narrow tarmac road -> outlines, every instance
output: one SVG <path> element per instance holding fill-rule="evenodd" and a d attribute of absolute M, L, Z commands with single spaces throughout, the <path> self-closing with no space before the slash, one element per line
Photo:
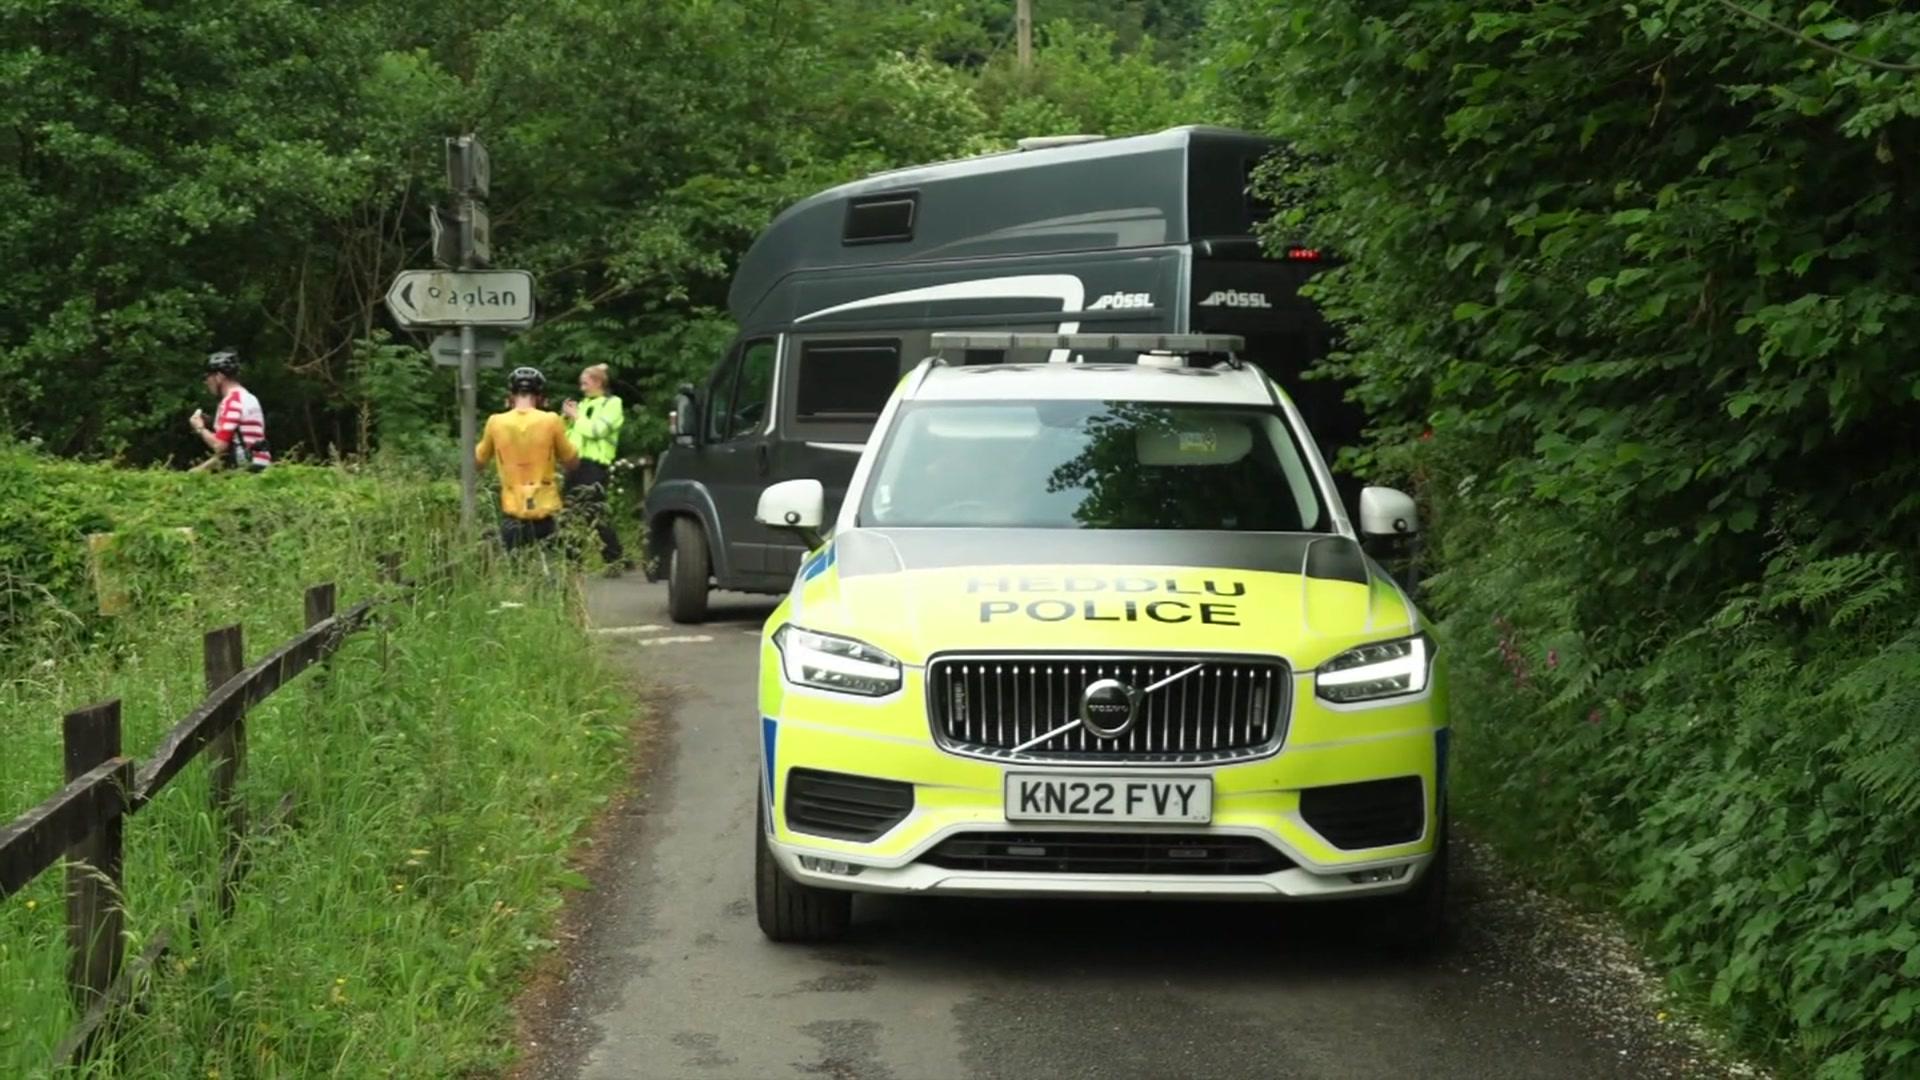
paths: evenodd
<path fill-rule="evenodd" d="M 1337 908 L 1239 904 L 960 901 L 862 898 L 850 940 L 831 947 L 776 946 L 762 939 L 752 913 L 757 633 L 772 603 L 719 593 L 711 624 L 677 628 L 666 618 L 664 590 L 632 578 L 589 586 L 596 632 L 662 694 L 656 763 L 609 840 L 613 851 L 577 918 L 568 967 L 523 1072 L 533 1077 L 896 1080 L 960 1078 L 1365 1077 L 1547 1077 L 1710 1076 L 1724 1073 L 1658 1019 L 1619 964 L 1596 960 L 1590 972 L 1556 961 L 1576 934 L 1529 911 L 1468 854 L 1453 897 L 1462 931 L 1441 955 L 1412 962 L 1356 946 L 1368 929 Z"/>

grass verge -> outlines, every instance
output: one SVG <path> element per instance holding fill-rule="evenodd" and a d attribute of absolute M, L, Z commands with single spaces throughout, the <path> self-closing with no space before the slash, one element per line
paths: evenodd
<path fill-rule="evenodd" d="M 129 956 L 164 929 L 178 942 L 147 989 L 145 1010 L 128 1018 L 85 1075 L 149 1077 L 444 1076 L 494 1072 L 511 1060 L 512 999 L 524 971 L 550 944 L 547 934 L 567 889 L 586 885 L 567 863 L 574 839 L 624 777 L 628 730 L 638 705 L 585 638 L 572 592 L 541 577 L 502 567 L 471 572 L 388 608 L 382 626 L 347 643 L 323 681 L 307 675 L 250 713 L 247 800 L 256 819 L 292 792 L 291 824 L 256 839 L 234 912 L 185 939 L 181 905 L 204 896 L 219 860 L 203 762 L 196 762 L 126 829 Z M 372 592 L 375 550 L 412 548 L 415 567 L 436 558 L 429 518 L 297 538 L 266 529 L 258 541 L 299 553 L 259 565 L 251 583 L 195 574 L 193 602 L 105 629 L 88 628 L 84 650 L 50 640 L 17 650 L 0 692 L 8 753 L 0 767 L 0 814 L 13 815 L 57 787 L 59 713 L 103 696 L 125 699 L 127 750 L 138 756 L 199 697 L 199 632 L 223 621 L 242 621 L 252 658 L 298 629 L 300 582 L 337 578 L 344 606 Z M 66 997 L 61 875 L 53 872 L 0 909 L 0 1076 L 68 1075 L 48 1059 L 75 1014 Z"/>

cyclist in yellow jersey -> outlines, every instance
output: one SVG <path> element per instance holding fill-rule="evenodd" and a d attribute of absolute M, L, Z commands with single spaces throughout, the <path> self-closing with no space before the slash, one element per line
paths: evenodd
<path fill-rule="evenodd" d="M 509 410 L 490 416 L 474 452 L 476 464 L 484 465 L 496 459 L 501 488 L 502 544 L 508 550 L 551 537 L 555 530 L 555 518 L 563 503 L 556 477 L 558 466 L 573 467 L 580 457 L 567 438 L 566 425 L 559 415 L 541 409 L 545 378 L 538 370 L 522 366 L 509 374 Z"/>

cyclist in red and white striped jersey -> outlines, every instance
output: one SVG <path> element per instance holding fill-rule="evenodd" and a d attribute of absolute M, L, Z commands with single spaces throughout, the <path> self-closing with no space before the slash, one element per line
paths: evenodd
<path fill-rule="evenodd" d="M 272 462 L 266 435 L 264 413 L 258 399 L 239 382 L 240 358 L 236 351 L 224 350 L 208 355 L 205 379 L 208 390 L 220 398 L 213 425 L 209 427 L 202 412 L 197 409 L 189 420 L 193 430 L 212 451 L 227 463 L 257 471 L 264 469 Z"/>

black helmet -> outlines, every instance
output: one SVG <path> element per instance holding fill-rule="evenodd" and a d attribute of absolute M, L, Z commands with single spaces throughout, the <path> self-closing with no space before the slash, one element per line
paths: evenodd
<path fill-rule="evenodd" d="M 241 366 L 240 356 L 235 350 L 227 349 L 208 354 L 206 362 L 206 373 L 230 376 L 237 376 Z"/>
<path fill-rule="evenodd" d="M 545 379 L 542 373 L 535 368 L 523 366 L 513 370 L 508 377 L 508 387 L 513 394 L 540 394 L 544 392 Z"/>

